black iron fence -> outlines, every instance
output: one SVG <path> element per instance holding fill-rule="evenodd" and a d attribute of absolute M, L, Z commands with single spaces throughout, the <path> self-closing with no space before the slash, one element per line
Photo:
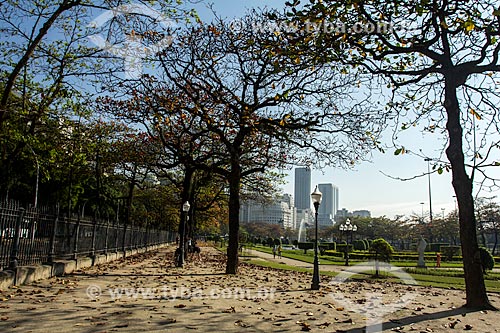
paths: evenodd
<path fill-rule="evenodd" d="M 175 236 L 172 232 L 145 227 L 129 226 L 114 221 L 93 219 L 76 216 L 68 218 L 60 215 L 57 209 L 37 208 L 30 207 L 26 209 L 13 202 L 0 202 L 0 269 L 13 269 L 20 265 L 31 265 L 41 263 L 49 263 L 57 259 L 75 259 L 82 256 L 90 256 L 123 251 L 172 242 Z"/>

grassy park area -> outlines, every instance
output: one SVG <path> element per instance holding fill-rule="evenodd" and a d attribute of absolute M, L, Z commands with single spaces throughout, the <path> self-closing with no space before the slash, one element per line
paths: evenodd
<path fill-rule="evenodd" d="M 312 263 L 314 258 L 314 250 L 308 250 L 305 254 L 303 250 L 295 249 L 286 249 L 286 248 L 282 250 L 282 256 L 289 258 L 298 260 L 310 263 Z M 343 258 L 335 256 L 327 255 L 319 255 L 320 259 L 324 265 L 344 265 L 345 261 Z M 453 261 L 449 262 L 445 261 L 441 261 L 441 268 L 462 268 L 463 266 L 462 262 L 458 261 Z M 391 261 L 391 264 L 398 267 L 416 267 L 416 261 L 403 261 L 399 260 L 397 261 Z M 253 245 L 252 249 L 267 253 L 272 254 L 272 248 L 268 246 L 257 245 Z M 366 260 L 353 259 L 351 253 L 350 263 L 354 264 L 366 261 Z M 427 262 L 429 267 L 435 267 L 435 261 L 431 262 Z M 435 256 L 435 253 L 426 253 L 426 256 L 431 255 Z"/>
<path fill-rule="evenodd" d="M 427 262 L 428 269 L 416 268 L 416 262 L 404 261 L 391 261 L 390 264 L 397 267 L 401 267 L 416 280 L 419 285 L 453 289 L 464 289 L 465 287 L 461 262 L 442 262 L 440 268 L 435 268 L 435 262 Z M 246 255 L 244 250 L 242 255 L 247 263 L 282 270 L 289 270 L 301 272 L 311 272 L 312 269 L 301 267 L 270 261 L 266 261 Z M 305 254 L 303 250 L 286 248 L 282 250 L 282 257 L 296 260 L 312 264 L 314 259 L 314 251 L 308 250 Z M 500 273 L 496 272 L 488 272 L 485 276 L 486 287 L 489 292 L 500 292 Z M 378 280 L 382 279 L 388 282 L 398 282 L 397 278 L 391 277 L 389 272 L 382 274 L 381 278 L 375 279 L 373 276 L 375 272 L 368 271 L 353 276 L 352 279 L 369 280 Z M 319 258 L 321 266 L 330 265 L 341 266 L 345 267 L 345 261 L 340 258 L 327 255 L 320 255 Z M 248 248 L 265 253 L 272 254 L 272 247 L 257 245 Z M 321 270 L 321 274 L 334 277 L 338 274 L 338 271 L 332 270 Z M 355 265 L 367 260 L 354 260 L 350 259 L 350 265 Z"/>

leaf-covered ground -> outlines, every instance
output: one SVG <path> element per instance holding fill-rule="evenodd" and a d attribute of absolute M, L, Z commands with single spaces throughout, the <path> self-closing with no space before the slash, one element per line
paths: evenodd
<path fill-rule="evenodd" d="M 464 302 L 462 291 L 395 284 L 340 281 L 330 281 L 323 277 L 321 291 L 310 291 L 311 274 L 282 271 L 242 264 L 238 276 L 225 275 L 225 260 L 221 253 L 211 248 L 203 248 L 200 257 L 194 257 L 181 268 L 174 267 L 172 247 L 87 269 L 67 276 L 42 281 L 29 285 L 0 291 L 0 332 L 186 332 L 289 332 L 304 331 L 327 332 L 365 332 L 367 323 L 371 331 L 383 330 L 390 332 L 441 332 L 469 330 L 477 332 L 500 332 L 496 323 L 499 313 L 482 311 L 469 312 L 461 308 Z M 493 304 L 500 308 L 499 294 L 490 294 Z"/>

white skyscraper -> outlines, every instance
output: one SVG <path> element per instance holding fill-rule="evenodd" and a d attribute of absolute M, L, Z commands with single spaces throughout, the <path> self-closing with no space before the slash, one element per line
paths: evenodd
<path fill-rule="evenodd" d="M 318 224 L 321 226 L 333 226 L 335 214 L 338 210 L 339 194 L 339 190 L 334 184 L 329 183 L 327 184 L 319 184 L 318 187 L 319 191 L 323 194 L 322 198 L 322 202 L 319 207 L 318 216 Z"/>
<path fill-rule="evenodd" d="M 243 202 L 240 206 L 240 223 L 248 223 L 257 222 L 282 225 L 281 226 L 286 229 L 295 229 L 296 225 L 296 212 L 291 202 L 291 199 L 289 195 L 285 194 L 280 198 L 275 198 L 267 202 L 260 202 L 253 200 Z"/>

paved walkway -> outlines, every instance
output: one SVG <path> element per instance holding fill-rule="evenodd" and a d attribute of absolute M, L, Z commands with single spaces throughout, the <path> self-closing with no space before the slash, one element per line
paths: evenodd
<path fill-rule="evenodd" d="M 461 330 L 465 324 L 471 324 L 476 332 L 500 332 L 488 325 L 496 320 L 497 313 L 483 312 L 466 313 L 459 308 L 463 303 L 463 291 L 435 289 L 418 286 L 407 286 L 399 284 L 353 282 L 337 285 L 322 283 L 321 290 L 310 290 L 311 274 L 290 271 L 285 272 L 268 268 L 242 264 L 237 275 L 225 275 L 225 256 L 213 248 L 203 248 L 201 257 L 194 257 L 181 268 L 173 267 L 173 247 L 142 254 L 82 270 L 66 276 L 40 281 L 31 285 L 0 290 L 0 332 L 25 333 L 81 332 L 86 333 L 123 332 L 239 332 L 296 332 L 300 331 L 361 333 L 366 331 L 367 321 L 379 320 L 387 332 L 403 326 L 412 331 L 439 332 L 452 320 Z M 264 259 L 307 268 L 313 265 L 291 259 L 277 258 L 261 253 L 254 253 Z M 403 304 L 394 301 L 410 293 L 414 297 Z M 494 304 L 500 307 L 500 295 L 491 295 Z M 397 306 L 400 311 L 387 311 L 389 303 Z M 325 265 L 321 268 L 337 269 L 342 267 Z"/>

